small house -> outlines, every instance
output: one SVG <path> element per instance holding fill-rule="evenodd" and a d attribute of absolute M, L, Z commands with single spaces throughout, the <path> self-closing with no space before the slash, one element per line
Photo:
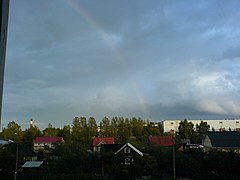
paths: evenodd
<path fill-rule="evenodd" d="M 143 155 L 143 153 L 131 144 L 129 143 L 124 144 L 120 149 L 118 149 L 115 153 L 115 155 L 120 155 L 123 159 L 123 160 L 122 164 L 125 165 L 130 165 L 134 162 L 134 158 L 137 156 L 140 157 L 138 156 L 142 157 Z"/>
<path fill-rule="evenodd" d="M 103 138 L 99 137 L 95 137 L 93 140 L 92 147 L 93 145 L 93 152 L 101 152 L 101 149 L 102 145 L 106 145 L 107 143 L 107 145 L 112 144 L 114 144 L 114 138 L 110 137 Z"/>
<path fill-rule="evenodd" d="M 34 152 L 43 152 L 45 153 L 52 152 L 50 151 L 56 147 L 56 145 L 58 145 L 64 142 L 63 138 L 61 137 L 38 137 L 33 140 L 34 146 Z"/>

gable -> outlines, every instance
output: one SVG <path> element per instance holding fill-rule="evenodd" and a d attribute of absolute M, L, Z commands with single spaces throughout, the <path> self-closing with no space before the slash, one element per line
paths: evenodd
<path fill-rule="evenodd" d="M 105 138 L 101 138 L 97 137 L 93 139 L 93 141 L 92 145 L 95 146 L 103 144 L 114 144 L 114 138 L 109 137 Z"/>
<path fill-rule="evenodd" d="M 143 153 L 136 148 L 131 144 L 130 143 L 126 143 L 126 144 L 122 146 L 119 150 L 114 153 L 117 154 L 121 152 L 125 154 L 130 154 L 132 151 L 141 156 L 143 156 Z"/>

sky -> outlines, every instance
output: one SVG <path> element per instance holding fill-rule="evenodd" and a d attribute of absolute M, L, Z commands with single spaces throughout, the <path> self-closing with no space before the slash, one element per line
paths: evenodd
<path fill-rule="evenodd" d="M 45 128 L 50 123 L 58 128 L 66 124 L 72 124 L 73 117 L 93 117 L 99 122 L 105 117 L 139 117 L 153 121 L 168 119 L 215 119 L 240 117 L 240 43 L 240 1 L 211 0 L 205 1 L 179 0 L 139 0 L 135 1 L 123 0 L 107 0 L 103 1 L 95 0 L 10 0 L 8 36 L 4 87 L 2 124 L 5 128 L 9 121 L 16 121 L 23 129 L 28 127 L 30 117 L 39 128 Z"/>

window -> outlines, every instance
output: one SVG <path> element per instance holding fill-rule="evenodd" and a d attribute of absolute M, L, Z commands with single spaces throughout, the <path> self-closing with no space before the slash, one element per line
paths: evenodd
<path fill-rule="evenodd" d="M 129 147 L 125 147 L 124 149 L 124 153 L 130 153 L 130 148 Z"/>

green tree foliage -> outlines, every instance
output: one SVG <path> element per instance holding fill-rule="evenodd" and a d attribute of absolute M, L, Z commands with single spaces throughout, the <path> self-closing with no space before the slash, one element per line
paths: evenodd
<path fill-rule="evenodd" d="M 150 136 L 156 136 L 163 135 L 163 131 L 161 127 L 161 124 L 160 123 L 156 124 L 152 122 L 147 121 L 146 123 L 145 121 L 145 124 L 143 128 L 143 135 L 145 138 L 146 139 Z"/>
<path fill-rule="evenodd" d="M 38 127 L 36 126 L 30 126 L 30 128 L 29 128 L 24 131 L 23 132 L 23 137 L 22 141 L 23 145 L 28 147 L 31 148 L 32 148 L 33 144 L 33 140 L 37 137 L 41 136 L 42 134 L 42 133 Z"/>
<path fill-rule="evenodd" d="M 90 141 L 94 136 L 95 138 L 98 134 L 98 127 L 96 121 L 94 117 L 90 117 L 88 121 L 88 128 L 87 126 L 88 130 L 89 136 L 88 134 Z"/>
<path fill-rule="evenodd" d="M 3 136 L 5 140 L 12 140 L 18 142 L 20 142 L 22 139 L 22 133 L 23 135 L 21 128 L 16 122 L 12 121 L 8 123 L 7 128 L 4 128 L 2 132 Z"/>
<path fill-rule="evenodd" d="M 49 137 L 56 137 L 57 136 L 60 129 L 58 128 L 53 127 L 51 123 L 49 123 L 47 129 L 46 127 L 43 131 L 44 136 Z"/>
<path fill-rule="evenodd" d="M 141 118 L 137 119 L 138 118 L 133 117 L 130 122 L 131 123 L 132 131 L 132 135 L 138 137 L 138 136 L 142 136 L 143 134 L 144 122 Z"/>
<path fill-rule="evenodd" d="M 111 131 L 111 127 L 110 120 L 106 117 L 105 116 L 102 120 L 102 122 L 100 122 L 100 136 L 103 137 L 113 137 L 113 135 Z"/>
<path fill-rule="evenodd" d="M 196 128 L 196 133 L 197 137 L 196 139 L 196 143 L 201 143 L 203 138 L 205 138 L 205 135 L 206 137 L 208 130 L 209 132 L 210 127 L 211 126 L 206 123 L 208 122 L 205 122 L 201 121 L 199 125 L 197 123 Z"/>
<path fill-rule="evenodd" d="M 59 129 L 57 136 L 62 137 L 63 137 L 63 138 L 66 144 L 67 142 L 67 144 L 71 143 L 71 129 L 70 125 L 63 125 L 65 126 L 61 129 Z"/>
<path fill-rule="evenodd" d="M 193 137 L 194 131 L 194 124 L 192 122 L 188 122 L 185 118 L 185 120 L 181 121 L 178 128 L 178 134 L 181 139 L 191 139 Z"/>

